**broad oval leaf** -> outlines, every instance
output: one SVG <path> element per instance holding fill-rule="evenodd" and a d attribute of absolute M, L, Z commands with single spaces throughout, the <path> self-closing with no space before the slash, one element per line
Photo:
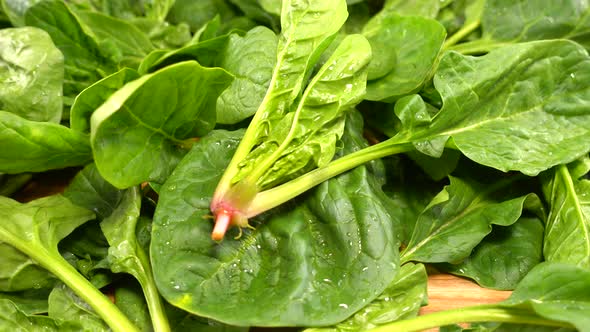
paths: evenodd
<path fill-rule="evenodd" d="M 0 111 L 0 158 L 0 172 L 12 174 L 27 172 L 39 172 L 54 169 L 59 169 L 72 166 L 80 166 L 89 163 L 92 159 L 92 153 L 90 148 L 88 135 L 77 132 L 58 124 L 30 121 L 7 112 Z"/>
<path fill-rule="evenodd" d="M 24 28 L 0 29 L 0 110 L 8 111 L 29 120 L 53 122 L 57 123 L 61 120 L 62 110 L 62 88 L 64 76 L 63 56 L 53 43 L 50 37 L 45 31 L 32 27 L 22 27 Z"/>
<path fill-rule="evenodd" d="M 385 289 L 397 271 L 397 242 L 389 216 L 383 202 L 377 197 L 381 184 L 363 167 L 324 183 L 307 196 L 292 204 L 287 204 L 251 220 L 256 229 L 244 231 L 240 239 L 226 238 L 221 244 L 211 240 L 212 221 L 207 218 L 211 194 L 242 134 L 218 131 L 200 141 L 182 161 L 162 188 L 152 231 L 151 256 L 158 288 L 164 297 L 174 305 L 199 315 L 236 325 L 299 326 L 335 324 L 360 309 Z M 355 289 L 348 293 L 342 289 Z"/>
<path fill-rule="evenodd" d="M 91 117 L 91 141 L 96 165 L 104 178 L 118 188 L 126 188 L 145 181 L 163 182 L 179 160 L 186 152 L 183 146 L 186 139 L 206 135 L 215 125 L 215 103 L 218 96 L 231 82 L 232 77 L 220 68 L 204 68 L 192 60 L 167 67 L 155 73 L 144 76 L 127 84 L 112 95 Z"/>

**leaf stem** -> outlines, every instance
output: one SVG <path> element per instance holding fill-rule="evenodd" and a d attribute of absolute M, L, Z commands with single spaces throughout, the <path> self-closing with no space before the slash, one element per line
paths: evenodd
<path fill-rule="evenodd" d="M 370 332 L 402 332 L 421 331 L 427 329 L 458 323 L 485 322 L 502 322 L 518 324 L 529 324 L 547 326 L 572 328 L 572 325 L 568 323 L 550 320 L 539 316 L 529 309 L 505 307 L 496 304 L 490 305 L 481 305 L 442 311 L 406 320 L 399 321 L 370 330 Z"/>
<path fill-rule="evenodd" d="M 327 180 L 333 177 L 356 167 L 372 160 L 382 158 L 391 155 L 406 152 L 414 149 L 412 143 L 404 141 L 397 141 L 396 136 L 383 142 L 347 155 L 334 161 L 323 167 L 319 168 L 277 187 L 258 193 L 250 204 L 246 213 L 246 217 L 250 218 L 275 207 L 293 198 Z"/>
<path fill-rule="evenodd" d="M 464 55 L 471 55 L 484 54 L 489 52 L 492 50 L 508 45 L 513 44 L 512 42 L 502 42 L 496 41 L 489 39 L 480 39 L 470 42 L 468 42 L 455 45 L 450 45 L 446 49 L 458 52 Z"/>
<path fill-rule="evenodd" d="M 55 275 L 87 303 L 91 306 L 94 310 L 109 326 L 114 332 L 138 332 L 137 327 L 101 292 L 96 288 L 73 267 L 64 259 L 58 254 L 52 254 L 45 249 L 37 246 L 14 246 L 36 261 L 43 267 Z"/>
<path fill-rule="evenodd" d="M 443 45 L 443 50 L 445 50 L 452 46 L 456 44 L 460 41 L 465 37 L 475 30 L 480 26 L 480 20 L 476 20 L 478 21 L 471 22 L 471 23 L 464 26 L 446 40 Z"/>
<path fill-rule="evenodd" d="M 171 330 L 165 311 L 161 297 L 157 289 L 153 275 L 149 259 L 145 251 L 138 246 L 136 250 L 136 254 L 145 270 L 145 278 L 137 278 L 141 284 L 147 304 L 151 319 L 154 332 L 170 332 Z"/>

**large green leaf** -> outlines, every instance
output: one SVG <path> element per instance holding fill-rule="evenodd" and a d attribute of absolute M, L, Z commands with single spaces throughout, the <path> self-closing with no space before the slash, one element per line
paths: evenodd
<path fill-rule="evenodd" d="M 365 331 L 387 323 L 416 316 L 421 306 L 427 302 L 427 276 L 425 267 L 421 264 L 408 263 L 401 266 L 399 273 L 389 286 L 373 301 L 352 316 L 344 321 L 332 327 L 324 328 L 313 328 L 305 330 L 307 332 L 333 332 L 356 331 Z"/>
<path fill-rule="evenodd" d="M 14 304 L 24 313 L 29 315 L 34 314 L 40 314 L 47 313 L 48 309 L 48 298 L 51 288 L 41 288 L 39 289 L 30 289 L 19 292 L 0 292 L 0 300 L 9 300 Z"/>
<path fill-rule="evenodd" d="M 244 230 L 240 239 L 227 238 L 221 243 L 212 241 L 210 235 L 213 225 L 207 218 L 211 195 L 222 172 L 241 137 L 241 133 L 218 131 L 200 141 L 182 161 L 162 188 L 153 226 L 151 252 L 155 275 L 159 290 L 170 303 L 194 313 L 235 325 L 302 325 L 306 326 L 334 324 L 354 313 L 378 296 L 387 286 L 397 271 L 397 243 L 385 202 L 379 199 L 381 182 L 364 167 L 324 183 L 308 195 L 251 220 L 256 230 Z M 346 151 L 359 148 L 350 141 L 345 147 Z M 358 131 L 354 136 L 355 140 L 361 137 Z M 232 235 L 238 235 L 237 229 L 233 229 Z"/>
<path fill-rule="evenodd" d="M 64 75 L 63 60 L 62 54 L 54 45 L 49 35 L 40 29 L 29 27 L 0 30 L 0 110 L 8 111 L 30 120 L 39 121 L 60 122 L 62 113 L 62 87 Z"/>
<path fill-rule="evenodd" d="M 363 29 L 363 33 L 370 42 L 373 52 L 373 58 L 370 64 L 367 86 L 367 94 L 365 98 L 369 100 L 380 100 L 393 101 L 405 95 L 417 92 L 428 79 L 432 76 L 437 59 L 446 35 L 445 28 L 435 20 L 417 16 L 401 16 L 393 12 L 382 12 L 371 19 Z"/>
<path fill-rule="evenodd" d="M 192 60 L 167 67 L 153 74 L 143 76 L 139 79 L 127 84 L 112 95 L 91 117 L 91 142 L 96 164 L 103 177 L 118 188 L 126 188 L 145 181 L 163 182 L 181 157 L 186 153 L 184 140 L 204 135 L 212 129 L 215 124 L 215 103 L 218 96 L 231 82 L 232 77 L 220 68 L 204 68 Z"/>
<path fill-rule="evenodd" d="M 419 146 L 435 146 L 429 154 L 439 156 L 447 138 L 452 137 L 450 145 L 455 146 L 465 155 L 478 163 L 504 171 L 517 170 L 529 175 L 534 175 L 557 164 L 570 162 L 590 151 L 590 88 L 586 83 L 590 78 L 590 58 L 582 47 L 572 42 L 563 40 L 552 40 L 517 44 L 501 48 L 481 57 L 466 57 L 454 52 L 448 52 L 443 56 L 434 79 L 435 86 L 443 98 L 444 106 L 431 121 L 425 121 L 423 116 L 420 124 L 406 131 L 393 140 L 408 140 Z"/>
<path fill-rule="evenodd" d="M 0 111 L 0 155 L 0 172 L 12 174 L 26 172 L 36 172 L 67 167 L 84 165 L 92 160 L 92 156 L 90 148 L 88 135 L 76 132 L 66 127 L 52 123 L 45 123 L 26 120 L 11 113 Z"/>
<path fill-rule="evenodd" d="M 0 241 L 0 252 L 2 253 L 0 257 L 0 291 L 7 292 L 12 292 L 44 287 L 51 286 L 55 283 L 55 278 L 51 274 L 41 267 L 33 260 L 10 245 Z"/>
<path fill-rule="evenodd" d="M 69 289 L 65 285 L 61 285 L 54 288 L 50 294 L 48 299 L 49 305 L 48 316 L 55 320 L 57 326 L 59 331 L 68 332 L 82 331 L 95 332 L 102 332 L 110 331 L 100 317 L 95 314 L 92 310 L 88 308 L 88 304 L 78 297 Z"/>
<path fill-rule="evenodd" d="M 454 274 L 471 278 L 483 287 L 488 288 L 506 290 L 512 290 L 527 273 L 542 260 L 543 226 L 541 219 L 533 217 L 522 217 L 509 227 L 494 227 L 492 233 L 485 237 L 483 241 L 474 249 L 470 256 L 460 263 L 455 265 L 444 265 L 445 270 Z"/>
<path fill-rule="evenodd" d="M 544 173 L 542 177 L 544 194 L 546 199 L 549 203 L 550 211 L 546 225 L 543 251 L 546 261 L 570 263 L 586 268 L 590 268 L 590 179 L 578 179 L 584 174 L 578 174 L 578 177 L 574 177 L 571 170 L 565 165 L 559 165 L 552 170 Z"/>
<path fill-rule="evenodd" d="M 411 238 L 406 248 L 402 253 L 402 261 L 439 262 L 456 262 L 468 257 L 475 246 L 491 231 L 492 225 L 508 226 L 516 222 L 520 216 L 525 203 L 535 204 L 539 200 L 534 194 L 523 195 L 523 189 L 519 189 L 519 177 L 511 177 L 498 181 L 494 184 L 482 183 L 471 180 L 450 177 L 450 185 L 446 186 L 431 202 L 418 218 Z"/>
<path fill-rule="evenodd" d="M 63 54 L 65 66 L 64 96 L 73 98 L 86 87 L 103 77 L 115 71 L 114 64 L 104 57 L 95 40 L 85 32 L 77 17 L 73 14 L 63 1 L 47 0 L 35 4 L 26 11 L 25 18 L 26 25 L 37 27 L 46 31 Z"/>

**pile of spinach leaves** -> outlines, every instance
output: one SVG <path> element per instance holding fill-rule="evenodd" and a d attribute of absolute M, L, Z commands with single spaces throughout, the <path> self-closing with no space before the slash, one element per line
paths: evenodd
<path fill-rule="evenodd" d="M 509 0 L 281 0 L 69 0 L 0 0 L 0 331 L 244 331 L 257 326 L 297 327 L 311 331 L 414 331 L 441 326 L 441 331 L 590 331 L 590 14 L 590 1 Z M 427 268 L 470 278 L 483 287 L 514 291 L 507 301 L 416 316 L 427 300 Z M 71 174 L 64 192 L 32 200 L 25 193 L 39 178 Z"/>

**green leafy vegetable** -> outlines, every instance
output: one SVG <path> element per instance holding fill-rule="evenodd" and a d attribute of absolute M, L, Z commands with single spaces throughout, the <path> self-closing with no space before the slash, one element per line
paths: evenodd
<path fill-rule="evenodd" d="M 187 139 L 204 135 L 212 129 L 215 123 L 215 111 L 214 104 L 218 96 L 231 81 L 231 76 L 221 69 L 213 68 L 204 68 L 195 62 L 184 62 L 163 69 L 153 74 L 145 75 L 138 79 L 127 84 L 116 92 L 91 115 L 91 142 L 96 165 L 104 178 L 119 188 L 125 188 L 147 181 L 163 182 L 170 173 L 180 158 L 186 153 Z"/>
<path fill-rule="evenodd" d="M 62 108 L 63 60 L 63 56 L 55 46 L 47 33 L 39 29 L 28 27 L 5 29 L 0 30 L 0 110 L 8 111 L 30 120 L 39 121 L 60 122 L 62 113 Z"/>
<path fill-rule="evenodd" d="M 59 124 L 30 121 L 8 112 L 0 111 L 0 142 L 3 146 L 0 150 L 0 172 L 11 174 L 25 172 L 37 172 L 73 166 L 83 165 L 92 160 L 92 152 L 90 148 L 88 136 L 74 131 Z"/>

